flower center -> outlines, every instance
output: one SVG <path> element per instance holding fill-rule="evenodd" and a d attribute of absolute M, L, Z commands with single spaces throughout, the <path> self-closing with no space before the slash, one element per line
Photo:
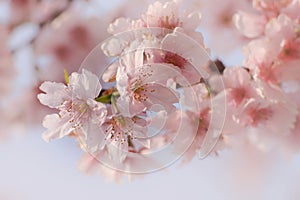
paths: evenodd
<path fill-rule="evenodd" d="M 183 69 L 186 64 L 187 64 L 187 60 L 179 55 L 171 52 L 166 52 L 164 59 L 164 62 L 170 64 L 172 64 L 182 69 Z"/>
<path fill-rule="evenodd" d="M 105 132 L 107 136 L 105 139 L 105 140 L 109 140 L 113 141 L 118 142 L 123 145 L 124 144 L 130 142 L 130 141 L 135 139 L 135 137 L 133 135 L 133 131 L 132 127 L 128 125 L 125 118 L 121 116 L 119 116 L 111 119 L 108 123 L 109 124 L 105 131 Z"/>
<path fill-rule="evenodd" d="M 160 20 L 160 26 L 163 28 L 170 29 L 172 30 L 179 26 L 180 26 L 180 22 L 178 18 L 176 19 L 175 20 L 175 16 L 174 14 L 171 18 L 171 20 L 169 16 L 161 17 Z"/>
<path fill-rule="evenodd" d="M 233 100 L 237 106 L 246 98 L 247 94 L 245 89 L 243 88 L 235 88 L 231 91 L 231 95 Z"/>
<path fill-rule="evenodd" d="M 269 108 L 253 108 L 248 111 L 248 116 L 251 118 L 250 123 L 252 126 L 256 126 L 260 123 L 262 123 L 268 120 L 272 117 L 273 113 L 273 111 Z"/>
<path fill-rule="evenodd" d="M 282 48 L 280 53 L 279 56 L 280 59 L 287 60 L 292 59 L 296 59 L 300 57 L 300 53 L 298 49 L 299 49 L 299 44 L 295 43 L 297 42 L 291 41 L 284 41 L 282 45 Z"/>

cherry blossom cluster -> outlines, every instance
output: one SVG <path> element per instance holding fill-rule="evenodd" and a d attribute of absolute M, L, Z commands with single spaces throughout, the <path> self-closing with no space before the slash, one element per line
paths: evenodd
<path fill-rule="evenodd" d="M 250 122 L 256 126 L 252 126 L 250 131 L 251 139 L 258 147 L 264 150 L 269 150 L 275 147 L 282 150 L 285 155 L 299 151 L 299 108 L 300 102 L 298 97 L 299 91 L 300 53 L 300 38 L 299 31 L 300 25 L 299 21 L 300 17 L 299 13 L 300 5 L 300 1 L 296 0 L 277 1 L 269 0 L 253 0 L 253 6 L 254 10 L 252 12 L 240 10 L 233 18 L 235 25 L 244 36 L 250 39 L 249 43 L 244 46 L 244 67 L 248 72 L 248 78 L 260 88 L 256 90 L 264 96 L 263 100 L 254 96 L 255 102 L 249 112 L 246 107 L 243 111 L 253 116 Z M 254 95 L 249 95 L 250 90 L 245 89 L 242 96 L 248 98 Z M 255 119 L 259 119 L 261 123 L 255 125 Z"/>
<path fill-rule="evenodd" d="M 0 104 L 0 126 L 2 130 L 7 131 L 2 125 L 38 125 L 44 116 L 42 125 L 46 129 L 42 138 L 47 141 L 67 137 L 76 138 L 84 154 L 79 163 L 79 169 L 87 173 L 100 173 L 113 180 L 120 181 L 124 173 L 130 177 L 162 169 L 180 159 L 184 164 L 196 157 L 203 158 L 209 155 L 218 155 L 223 149 L 237 147 L 250 144 L 263 153 L 275 150 L 288 156 L 300 152 L 300 95 L 300 0 L 230 0 L 218 1 L 214 0 L 190 1 L 171 0 L 167 2 L 151 2 L 147 10 L 136 16 L 144 7 L 144 1 L 136 0 L 129 0 L 114 10 L 99 12 L 101 1 L 67 0 L 18 0 L 0 1 L 0 11 L 6 10 L 0 17 L 0 98 L 8 100 Z M 225 66 L 226 60 L 222 57 L 238 46 L 243 46 L 244 57 L 242 66 Z M 30 73 L 30 85 L 12 94 L 19 70 L 21 74 Z M 221 55 L 222 60 L 211 60 L 212 55 Z M 204 43 L 204 36 L 210 37 L 211 43 Z M 208 29 L 208 35 L 202 33 L 202 29 Z M 32 110 L 38 110 L 37 114 L 32 115 Z M 21 61 L 25 56 L 26 62 Z"/>
<path fill-rule="evenodd" d="M 165 3 L 156 2 L 150 5 L 145 13 L 138 19 L 118 18 L 108 26 L 108 31 L 112 36 L 100 44 L 100 49 L 104 55 L 115 60 L 99 71 L 82 67 L 81 72 L 74 72 L 70 76 L 65 72 L 65 83 L 45 82 L 39 87 L 44 93 L 38 95 L 40 102 L 45 105 L 57 109 L 59 113 L 46 116 L 43 125 L 47 130 L 44 134 L 44 139 L 49 140 L 66 136 L 76 137 L 86 154 L 80 161 L 80 169 L 86 172 L 99 172 L 115 180 L 119 180 L 123 172 L 134 173 L 145 173 L 162 168 L 181 157 L 184 163 L 193 159 L 197 153 L 201 157 L 220 152 L 224 148 L 251 143 L 264 153 L 276 148 L 287 154 L 298 152 L 299 146 L 299 101 L 298 97 L 299 89 L 299 16 L 300 1 L 253 0 L 253 8 L 244 10 L 240 8 L 238 12 L 230 14 L 232 22 L 248 41 L 244 47 L 245 57 L 243 67 L 225 67 L 221 61 L 212 62 L 209 58 L 209 50 L 204 44 L 202 34 L 196 30 L 200 26 L 201 14 L 197 11 L 190 12 L 180 11 L 180 1 L 172 1 Z M 171 151 L 166 154 L 162 149 L 169 147 Z"/>
<path fill-rule="evenodd" d="M 141 19 L 135 20 L 119 18 L 109 25 L 108 32 L 113 35 L 101 44 L 101 50 L 108 58 L 117 58 L 117 60 L 108 65 L 98 77 L 83 66 L 80 73 L 74 72 L 70 76 L 65 72 L 65 80 L 66 84 L 53 82 L 44 82 L 40 88 L 44 93 L 38 95 L 40 102 L 45 105 L 59 110 L 59 113 L 46 116 L 43 123 L 47 130 L 44 134 L 44 139 L 48 140 L 70 136 L 75 137 L 79 142 L 83 150 L 88 153 L 81 162 L 81 168 L 85 170 L 96 167 L 102 172 L 104 167 L 100 163 L 112 168 L 116 178 L 120 171 L 132 173 L 144 173 L 166 167 L 184 154 L 184 160 L 189 161 L 199 152 L 200 156 L 206 156 L 218 140 L 222 124 L 222 114 L 216 117 L 222 106 L 215 103 L 215 113 L 213 118 L 215 127 L 210 124 L 213 110 L 211 100 L 215 95 L 206 83 L 211 76 L 215 75 L 214 80 L 216 84 L 222 84 L 217 67 L 210 60 L 203 42 L 202 33 L 195 31 L 199 25 L 201 17 L 199 12 L 186 13 L 179 10 L 180 2 L 172 1 L 164 4 L 157 2 L 151 4 Z M 200 148 L 206 137 L 206 148 Z"/>

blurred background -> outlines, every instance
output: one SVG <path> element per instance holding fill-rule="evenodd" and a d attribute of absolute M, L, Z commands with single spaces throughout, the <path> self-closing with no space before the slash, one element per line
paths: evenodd
<path fill-rule="evenodd" d="M 49 143 L 43 141 L 40 134 L 45 130 L 41 127 L 43 116 L 50 111 L 41 106 L 35 96 L 39 93 L 38 87 L 44 80 L 63 81 L 63 69 L 66 68 L 69 72 L 76 71 L 87 54 L 98 44 L 109 36 L 106 30 L 110 22 L 119 17 L 127 17 L 136 18 L 146 11 L 148 3 L 154 1 L 138 0 L 38 0 L 0 0 L 0 124 L 0 200 L 17 200 L 90 199 L 190 199 L 235 200 L 243 199 L 272 200 L 300 200 L 300 155 L 287 156 L 275 151 L 268 153 L 261 153 L 256 149 L 246 144 L 236 148 L 224 150 L 220 154 L 211 156 L 204 160 L 195 159 L 190 163 L 184 166 L 178 163 L 165 170 L 131 180 L 123 179 L 122 183 L 111 182 L 99 174 L 88 175 L 78 170 L 78 162 L 83 153 L 74 140 L 67 138 Z M 243 39 L 235 44 L 233 42 L 224 49 L 223 41 L 229 38 L 240 38 L 233 29 L 232 24 L 222 21 L 224 26 L 214 26 L 218 17 L 226 6 L 219 5 L 221 9 L 208 1 L 187 0 L 182 4 L 186 10 L 199 9 L 203 14 L 202 26 L 198 29 L 204 34 L 206 45 L 211 48 L 213 58 L 218 58 L 227 66 L 242 65 L 242 52 Z M 237 9 L 249 1 L 240 4 L 235 3 Z M 216 34 L 221 30 L 223 34 Z"/>

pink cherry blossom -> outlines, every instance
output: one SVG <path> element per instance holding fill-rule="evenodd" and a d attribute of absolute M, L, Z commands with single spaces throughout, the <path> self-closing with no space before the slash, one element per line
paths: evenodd
<path fill-rule="evenodd" d="M 244 69 L 240 67 L 229 67 L 224 70 L 223 77 L 225 87 L 227 90 L 228 99 L 227 102 L 235 107 L 237 107 L 244 103 L 248 100 L 252 98 L 256 98 L 259 96 L 258 95 L 255 88 L 255 83 L 251 78 L 250 74 Z"/>
<path fill-rule="evenodd" d="M 116 35 L 103 44 L 102 48 L 105 54 L 109 56 L 116 56 L 120 54 L 125 51 L 126 47 L 130 46 L 129 44 L 135 41 L 140 41 L 141 39 L 135 37 L 139 34 L 142 40 L 146 41 L 144 35 L 149 34 L 148 38 L 150 41 L 156 39 L 160 40 L 169 32 L 176 28 L 188 35 L 192 37 L 202 45 L 203 45 L 203 38 L 201 33 L 195 31 L 200 23 L 201 15 L 197 12 L 192 13 L 187 15 L 183 14 L 181 17 L 179 10 L 179 2 L 175 1 L 170 1 L 164 4 L 157 2 L 150 5 L 146 14 L 142 14 L 142 19 L 133 20 L 124 18 L 119 18 L 109 25 L 108 33 Z M 121 32 L 135 31 L 134 37 L 130 33 L 124 34 L 120 34 Z M 149 30 L 144 28 L 153 28 Z M 169 29 L 168 31 L 164 29 Z"/>
<path fill-rule="evenodd" d="M 49 80 L 62 81 L 63 76 L 61 76 L 64 68 L 71 72 L 77 71 L 86 56 L 102 39 L 106 35 L 103 31 L 102 26 L 103 21 L 96 17 L 89 17 L 78 14 L 80 13 L 77 9 L 73 8 L 66 11 L 43 29 L 35 42 L 35 48 L 37 56 L 38 74 L 41 80 Z"/>
<path fill-rule="evenodd" d="M 203 110 L 199 111 L 201 112 L 195 115 L 195 113 L 187 113 L 189 117 L 190 123 L 195 123 L 194 121 L 200 120 L 199 121 L 198 129 L 196 130 L 190 130 L 191 134 L 192 133 L 195 131 L 196 131 L 196 135 L 191 145 L 185 153 L 183 157 L 183 163 L 186 163 L 190 161 L 194 158 L 201 147 L 202 144 L 205 136 L 209 127 L 210 115 L 209 116 L 210 108 L 208 107 L 204 107 L 203 105 Z M 191 124 L 190 127 L 193 127 Z"/>
<path fill-rule="evenodd" d="M 137 145 L 147 148 L 150 148 L 150 140 L 148 140 L 148 134 L 146 126 L 146 122 L 138 117 L 132 117 L 132 118 L 121 116 L 115 116 L 105 122 L 102 126 L 103 131 L 105 134 L 105 140 L 99 148 L 102 150 L 106 148 L 109 157 L 113 162 L 118 164 L 123 162 L 126 158 L 129 151 L 132 147 L 132 151 L 136 151 L 134 149 L 139 147 Z"/>
<path fill-rule="evenodd" d="M 167 134 L 163 136 L 166 139 L 165 144 L 173 141 L 175 136 L 177 142 L 175 144 L 173 152 L 178 155 L 182 156 L 182 163 L 185 164 L 189 162 L 198 154 L 201 156 L 199 152 L 201 148 L 210 148 L 208 147 L 204 147 L 204 141 L 207 134 L 211 134 L 211 132 L 216 131 L 214 124 L 211 120 L 212 120 L 210 102 L 208 98 L 200 102 L 200 107 L 198 111 L 194 110 L 191 111 L 189 110 L 183 113 L 179 112 L 175 112 L 169 115 L 166 123 L 164 128 L 167 130 Z M 217 144 L 210 153 L 213 154 L 223 149 L 225 145 L 220 144 L 225 142 L 225 136 L 221 135 L 219 139 Z M 184 128 L 183 128 L 181 124 L 185 124 Z M 222 120 L 220 119 L 213 119 L 216 120 Z M 181 123 L 177 123 L 181 121 Z"/>
<path fill-rule="evenodd" d="M 229 67 L 224 70 L 222 78 L 223 78 L 225 88 L 218 93 L 216 98 L 226 98 L 226 116 L 224 125 L 222 133 L 227 135 L 230 134 L 238 134 L 243 128 L 239 122 L 239 116 L 236 117 L 240 111 L 240 109 L 243 109 L 246 103 L 251 99 L 255 99 L 259 97 L 259 95 L 256 90 L 256 83 L 252 80 L 250 75 L 246 69 L 239 67 Z"/>
<path fill-rule="evenodd" d="M 190 14 L 184 14 L 186 13 L 181 14 L 179 8 L 180 2 L 175 0 L 173 1 L 169 1 L 165 3 L 160 3 L 162 2 L 157 1 L 150 5 L 149 6 L 147 12 L 144 14 L 142 14 L 142 18 L 137 20 L 132 20 L 123 18 L 119 18 L 113 23 L 109 25 L 108 32 L 114 34 L 130 30 L 146 27 L 161 28 L 173 30 L 177 27 L 182 27 L 187 33 L 187 34 L 195 31 L 199 25 L 201 17 L 198 12 L 194 12 Z"/>
<path fill-rule="evenodd" d="M 286 7 L 290 4 L 292 0 L 278 0 L 280 1 L 274 0 L 253 0 L 253 7 L 261 11 L 267 15 L 267 16 L 271 18 L 271 17 L 275 17 L 280 13 L 282 9 Z"/>
<path fill-rule="evenodd" d="M 234 17 L 235 24 L 238 29 L 242 33 L 246 36 L 252 38 L 258 37 L 263 35 L 267 27 L 266 26 L 269 22 L 271 23 L 275 22 L 272 20 L 276 18 L 280 19 L 280 15 L 286 16 L 293 20 L 297 20 L 297 15 L 295 11 L 299 5 L 299 0 L 290 1 L 292 0 L 273 1 L 275 0 L 254 0 L 253 3 L 254 8 L 258 9 L 261 12 L 247 11 L 243 10 L 238 12 Z"/>
<path fill-rule="evenodd" d="M 289 61 L 293 61 L 299 59 L 299 39 L 298 32 L 299 26 L 296 22 L 292 20 L 287 16 L 282 14 L 278 16 L 278 18 L 271 21 L 267 24 L 266 29 L 266 36 L 262 38 L 251 41 L 245 48 L 246 60 L 245 65 L 250 68 L 253 72 L 266 81 L 273 83 L 278 84 L 278 77 L 276 77 L 276 71 L 280 70 L 280 66 L 284 65 L 287 69 Z"/>
<path fill-rule="evenodd" d="M 65 76 L 66 84 L 46 81 L 40 87 L 43 93 L 38 95 L 39 102 L 48 107 L 39 113 L 55 110 L 58 112 L 45 116 L 43 126 L 47 129 L 43 136 L 46 141 L 67 136 L 75 136 L 85 154 L 78 165 L 81 171 L 88 173 L 100 173 L 117 181 L 122 180 L 122 172 L 133 173 L 147 169 L 159 169 L 164 167 L 163 162 L 171 157 L 178 158 L 182 156 L 183 164 L 191 161 L 198 152 L 199 157 L 216 154 L 224 148 L 239 148 L 246 144 L 265 152 L 276 149 L 289 153 L 299 152 L 299 145 L 295 141 L 299 139 L 299 120 L 300 98 L 298 94 L 300 86 L 300 49 L 299 0 L 253 0 L 252 4 L 247 0 L 205 1 L 202 7 L 194 7 L 192 12 L 181 10 L 183 2 L 174 0 L 163 3 L 158 1 L 149 5 L 143 14 L 131 13 L 135 19 L 126 18 L 129 10 L 140 10 L 140 2 L 133 8 L 122 7 L 111 15 L 91 15 L 78 9 L 80 4 L 63 1 L 51 4 L 44 2 L 26 1 L 22 12 L 16 14 L 8 25 L 12 29 L 20 23 L 32 20 L 40 24 L 41 33 L 31 42 L 37 58 L 36 62 L 37 82 L 45 80 L 63 80 L 63 68 L 72 73 L 70 77 Z M 209 58 L 209 51 L 204 42 L 203 34 L 198 31 L 200 20 L 212 41 L 210 46 L 215 54 L 228 54 L 236 47 L 243 45 L 244 57 L 243 66 L 223 66 L 219 69 L 212 69 L 212 62 Z M 114 59 L 109 65 L 91 65 L 89 70 L 83 68 L 82 73 L 73 72 L 80 67 L 83 60 L 100 41 L 109 34 L 113 35 L 99 46 L 99 60 L 105 62 Z M 22 98 L 24 104 L 16 115 L 6 118 L 12 121 L 28 118 L 29 111 L 38 108 L 32 97 L 39 90 L 35 89 Z M 172 147 L 169 152 L 156 160 L 149 155 L 166 147 Z M 4 65 L 13 65 L 12 59 L 3 59 Z M 105 71 L 99 78 L 90 71 Z M 33 8 L 43 8 L 42 12 L 33 13 Z M 106 18 L 115 18 L 114 22 L 107 24 Z M 10 52 L 3 50 L 5 57 L 10 58 Z M 56 11 L 61 12 L 59 16 L 51 19 Z M 12 84 L 6 79 L 12 79 L 6 74 L 5 83 Z M 126 14 L 120 18 L 115 13 Z M 98 79 L 102 77 L 103 89 Z M 101 57 L 102 53 L 108 58 Z M 3 43 L 7 43 L 4 36 Z M 198 12 L 203 10 L 203 15 Z"/>
<path fill-rule="evenodd" d="M 263 98 L 253 99 L 248 101 L 245 107 L 240 116 L 240 123 L 241 123 L 248 127 L 247 131 L 251 132 L 252 137 L 257 137 L 261 136 L 266 137 L 273 137 L 270 135 L 274 135 L 274 139 L 275 137 L 280 136 L 290 135 L 292 130 L 294 129 L 298 113 L 297 107 L 281 90 L 281 89 L 264 83 L 260 83 L 258 89 L 262 91 Z M 260 143 L 259 141 L 256 142 Z"/>
<path fill-rule="evenodd" d="M 160 62 L 164 63 L 168 63 L 173 65 L 179 68 L 181 72 L 180 77 L 176 77 L 176 81 L 184 85 L 184 82 L 188 81 L 191 84 L 199 82 L 201 78 L 201 73 L 197 71 L 195 67 L 204 65 L 207 60 L 201 56 L 202 54 L 206 55 L 206 49 L 202 40 L 194 40 L 190 38 L 183 34 L 180 30 L 176 28 L 173 33 L 167 34 L 161 43 L 161 49 L 166 52 L 162 54 Z M 179 80 L 183 78 L 184 76 L 185 80 Z"/>
<path fill-rule="evenodd" d="M 118 101 L 118 105 L 120 109 L 121 113 L 126 113 L 130 116 L 139 113 L 148 108 L 149 109 L 153 105 L 158 104 L 164 107 L 167 112 L 171 112 L 174 108 L 173 104 L 178 102 L 178 98 L 175 92 L 168 88 L 166 84 L 168 79 L 172 79 L 178 74 L 177 70 L 172 67 L 164 66 L 160 64 L 148 64 L 137 68 L 133 71 L 126 74 L 125 67 L 120 67 L 117 74 L 117 88 L 120 93 L 120 97 Z"/>
<path fill-rule="evenodd" d="M 265 16 L 254 13 L 250 13 L 242 11 L 240 11 L 236 14 L 235 14 L 233 19 L 236 27 L 243 35 L 249 38 L 255 38 L 260 36 L 264 34 L 265 28 L 266 25 L 268 21 Z"/>
<path fill-rule="evenodd" d="M 300 15 L 298 11 L 300 7 L 300 1 L 298 0 L 292 0 L 289 5 L 282 9 L 282 13 L 284 13 L 290 17 L 290 18 L 295 19 L 299 19 L 300 17 Z"/>
<path fill-rule="evenodd" d="M 178 1 L 174 0 L 175 1 L 170 1 L 163 4 L 160 2 L 156 2 L 149 6 L 147 11 L 143 16 L 142 14 L 142 19 L 146 25 L 146 27 L 158 27 L 173 30 L 177 27 L 182 27 L 184 31 L 186 31 L 187 34 L 195 32 L 195 29 L 197 29 L 200 23 L 201 16 L 199 12 L 194 12 L 190 14 L 181 14 L 179 8 L 182 2 Z"/>
<path fill-rule="evenodd" d="M 104 137 L 104 135 L 99 134 L 100 126 L 105 120 L 107 112 L 105 105 L 94 100 L 99 94 L 101 90 L 101 86 L 97 76 L 88 71 L 83 69 L 81 74 L 75 72 L 71 74 L 69 82 L 67 85 L 61 83 L 49 82 L 45 82 L 41 85 L 40 89 L 46 93 L 44 94 L 39 94 L 38 98 L 42 104 L 51 108 L 55 108 L 59 110 L 58 114 L 47 115 L 44 120 L 43 125 L 47 130 L 42 137 L 47 141 L 51 141 L 49 140 L 59 138 L 69 135 L 74 131 L 79 131 L 81 136 L 86 144 L 87 149 L 94 148 L 94 143 L 92 146 L 89 142 L 96 142 L 95 138 Z"/>
<path fill-rule="evenodd" d="M 215 54 L 220 55 L 227 55 L 235 49 L 245 43 L 245 38 L 238 32 L 234 26 L 234 22 L 233 17 L 237 11 L 241 10 L 246 11 L 252 10 L 251 5 L 247 0 L 236 1 L 234 0 L 221 1 L 213 0 L 204 1 L 203 5 L 199 9 L 203 14 L 202 25 L 204 29 L 209 34 L 214 35 L 214 37 L 209 39 L 209 44 L 208 42 L 210 48 Z M 229 42 L 223 43 L 224 40 Z M 216 33 L 223 33 L 221 34 L 214 34 Z"/>

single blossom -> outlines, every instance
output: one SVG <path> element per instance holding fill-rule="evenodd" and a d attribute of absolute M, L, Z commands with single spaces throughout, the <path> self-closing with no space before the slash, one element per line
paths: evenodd
<path fill-rule="evenodd" d="M 279 137 L 287 137 L 291 136 L 292 131 L 295 127 L 296 120 L 299 113 L 296 105 L 287 95 L 283 93 L 281 89 L 277 87 L 271 86 L 265 83 L 261 82 L 258 88 L 262 92 L 263 98 L 251 99 L 245 106 L 237 118 L 239 118 L 239 122 L 245 126 L 245 130 L 249 135 L 250 141 L 257 145 L 257 146 L 263 150 L 268 151 L 274 147 L 274 141 Z"/>
<path fill-rule="evenodd" d="M 236 67 L 227 67 L 224 71 L 222 76 L 222 80 L 224 84 L 223 88 L 216 90 L 221 92 L 218 92 L 215 99 L 226 99 L 226 114 L 225 119 L 224 126 L 222 130 L 223 135 L 230 135 L 234 134 L 234 135 L 238 134 L 242 131 L 243 127 L 239 122 L 239 117 L 235 117 L 250 99 L 255 99 L 261 97 L 257 90 L 256 82 L 252 78 L 247 70 L 243 68 L 235 66 Z M 212 88 L 215 88 L 216 80 L 212 79 L 210 84 Z"/>
<path fill-rule="evenodd" d="M 162 51 L 160 60 L 158 60 L 159 62 L 172 64 L 180 69 L 180 75 L 175 78 L 179 84 L 184 85 L 198 83 L 205 74 L 201 68 L 208 62 L 207 56 L 207 52 L 203 42 L 198 40 L 198 41 L 191 38 L 183 33 L 181 29 L 176 28 L 173 33 L 166 35 L 163 39 L 161 43 L 161 47 Z"/>
<path fill-rule="evenodd" d="M 237 107 L 244 103 L 248 100 L 252 98 L 257 98 L 258 96 L 255 86 L 255 81 L 252 80 L 251 76 L 247 70 L 243 68 L 239 67 L 229 67 L 224 70 L 223 77 L 225 87 L 227 94 L 227 100 L 228 104 L 232 104 L 235 107 Z"/>
<path fill-rule="evenodd" d="M 120 94 L 120 97 L 117 102 L 121 113 L 131 116 L 141 112 L 149 109 L 155 105 L 159 105 L 163 107 L 167 112 L 172 112 L 175 108 L 173 104 L 177 103 L 179 100 L 176 92 L 167 86 L 168 80 L 173 78 L 178 75 L 178 70 L 170 66 L 165 66 L 161 64 L 147 64 L 137 68 L 130 72 L 126 71 L 124 66 L 119 67 L 117 74 L 117 88 Z"/>
<path fill-rule="evenodd" d="M 60 113 L 48 115 L 44 118 L 43 125 L 48 130 L 44 133 L 43 137 L 46 141 L 50 141 L 52 139 L 61 138 L 74 132 L 78 131 L 80 137 L 86 148 L 89 149 L 97 148 L 96 142 L 101 142 L 101 138 L 104 138 L 104 135 L 100 134 L 100 127 L 104 122 L 106 118 L 107 110 L 105 105 L 94 100 L 99 94 L 101 90 L 101 86 L 97 76 L 88 71 L 83 69 L 81 74 L 74 72 L 69 78 L 69 83 L 66 85 L 61 83 L 49 82 L 45 82 L 39 87 L 44 93 L 38 95 L 38 98 L 42 104 L 52 108 L 58 109 Z"/>
<path fill-rule="evenodd" d="M 102 151 L 105 147 L 110 159 L 117 164 L 121 163 L 125 160 L 127 156 L 129 151 L 136 151 L 140 148 L 150 148 L 150 140 L 148 140 L 148 130 L 146 126 L 147 122 L 143 119 L 142 119 L 137 116 L 131 118 L 122 116 L 121 114 L 117 116 L 111 117 L 102 125 L 102 129 L 105 135 L 105 138 L 102 144 L 103 145 L 99 147 Z"/>

